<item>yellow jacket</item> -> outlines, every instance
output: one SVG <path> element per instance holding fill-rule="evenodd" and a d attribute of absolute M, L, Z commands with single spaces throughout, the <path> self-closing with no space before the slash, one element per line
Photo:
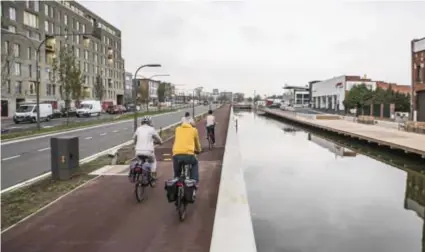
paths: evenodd
<path fill-rule="evenodd" d="M 199 137 L 197 129 L 191 126 L 190 124 L 186 123 L 182 123 L 182 125 L 176 128 L 175 135 L 174 143 L 172 153 L 173 151 L 173 156 L 176 155 L 183 154 L 194 155 L 195 151 L 195 150 L 199 152 L 201 151 L 201 147 L 199 139 Z"/>

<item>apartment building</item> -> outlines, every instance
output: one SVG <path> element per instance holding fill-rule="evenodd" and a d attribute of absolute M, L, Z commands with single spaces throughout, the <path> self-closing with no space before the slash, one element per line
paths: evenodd
<path fill-rule="evenodd" d="M 414 120 L 425 122 L 425 36 L 424 38 L 412 40 L 412 79 L 413 95 L 412 99 L 413 111 L 415 111 L 414 116 Z"/>
<path fill-rule="evenodd" d="M 44 39 L 46 35 L 53 35 L 56 39 L 56 53 L 60 47 L 71 47 L 84 74 L 83 93 L 85 99 L 96 99 L 97 96 L 94 89 L 96 78 L 99 74 L 103 87 L 103 95 L 102 102 L 111 104 L 119 104 L 123 103 L 125 78 L 124 71 L 124 60 L 121 54 L 121 31 L 107 22 L 96 14 L 90 11 L 76 1 L 25 1 L 1 1 L 2 83 L 1 101 L 2 107 L 2 116 L 11 117 L 19 104 L 36 101 L 36 61 L 39 61 L 40 85 L 40 101 L 52 103 L 53 107 L 59 109 L 63 102 L 61 85 L 54 80 L 52 67 L 46 59 L 45 46 L 41 46 L 40 54 L 36 54 L 36 49 Z M 91 43 L 87 44 L 84 38 L 89 38 Z"/>
<path fill-rule="evenodd" d="M 144 78 L 136 79 L 138 87 L 142 90 L 146 90 L 144 91 L 147 92 L 147 97 L 145 98 L 148 98 L 150 102 L 154 102 L 154 103 L 158 101 L 158 87 L 160 82 L 155 80 Z"/>

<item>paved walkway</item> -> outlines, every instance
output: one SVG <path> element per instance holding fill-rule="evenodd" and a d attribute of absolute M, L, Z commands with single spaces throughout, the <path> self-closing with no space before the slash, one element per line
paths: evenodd
<path fill-rule="evenodd" d="M 330 130 L 341 134 L 345 134 L 357 137 L 360 137 L 366 140 L 370 140 L 378 143 L 402 149 L 419 154 L 425 155 L 425 135 L 396 130 L 397 129 L 386 128 L 374 125 L 368 125 L 346 121 L 347 120 L 317 120 L 300 116 L 294 116 L 294 112 L 286 112 L 281 110 L 267 109 L 262 109 L 264 112 L 292 120 L 298 121 L 298 122 L 321 128 Z"/>
<path fill-rule="evenodd" d="M 230 110 L 228 105 L 215 111 L 216 118 L 219 123 L 216 130 L 217 138 L 216 149 L 208 150 L 204 124 L 200 123 L 198 127 L 201 139 L 201 143 L 206 150 L 199 156 L 200 164 L 200 177 L 201 187 L 197 195 L 197 202 L 189 206 L 186 220 L 182 224 L 179 220 L 173 204 L 167 202 L 162 182 L 172 176 L 172 164 L 170 160 L 172 141 L 163 144 L 157 151 L 159 180 L 156 188 L 148 188 L 146 200 L 142 203 L 137 203 L 133 191 L 133 184 L 129 183 L 127 177 L 119 174 L 126 174 L 127 170 L 119 172 L 116 176 L 101 176 L 42 212 L 2 234 L 2 251 L 15 252 L 66 252 L 70 251 L 90 252 L 144 251 L 148 252 L 175 251 L 209 251 L 214 220 L 223 154 Z"/>

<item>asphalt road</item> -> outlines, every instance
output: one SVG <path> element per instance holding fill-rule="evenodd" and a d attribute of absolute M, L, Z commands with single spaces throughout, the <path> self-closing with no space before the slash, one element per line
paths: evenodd
<path fill-rule="evenodd" d="M 50 171 L 50 136 L 45 136 L 35 139 L 30 139 L 14 143 L 3 143 L 1 147 L 1 190 L 42 174 L 46 172 Z M 131 139 L 133 132 L 133 121 L 128 121 L 115 124 L 104 124 L 99 127 L 75 132 L 65 132 L 54 137 L 65 137 L 78 136 L 80 149 L 79 151 L 80 159 L 93 155 L 127 141 Z M 192 113 L 192 108 L 180 110 L 176 112 L 160 115 L 153 117 L 153 121 L 155 128 L 164 127 L 179 121 L 186 111 Z M 195 108 L 195 114 L 199 114 L 208 110 L 209 106 L 200 106 Z M 216 108 L 213 104 L 212 109 Z"/>
<path fill-rule="evenodd" d="M 14 133 L 19 132 L 33 130 L 37 127 L 35 123 L 30 123 L 28 122 L 17 124 L 14 123 L 12 118 L 1 119 L 1 126 L 2 134 Z M 97 117 L 78 117 L 80 118 L 74 116 L 69 118 L 70 122 L 76 123 L 79 122 L 93 121 L 98 120 L 111 118 L 110 119 L 120 115 L 113 115 L 105 113 Z M 65 125 L 67 121 L 67 118 L 55 118 L 47 122 L 42 120 L 41 124 L 41 128 L 49 128 L 61 125 Z M 150 111 L 155 111 L 157 108 L 150 108 Z"/>

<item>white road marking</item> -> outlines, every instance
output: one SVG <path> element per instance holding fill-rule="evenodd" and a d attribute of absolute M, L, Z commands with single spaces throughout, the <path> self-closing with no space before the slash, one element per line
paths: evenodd
<path fill-rule="evenodd" d="M 57 126 L 55 125 L 49 125 L 45 126 L 42 126 L 42 128 L 51 128 Z"/>
<path fill-rule="evenodd" d="M 64 130 L 59 130 L 56 132 L 47 134 L 43 134 L 36 136 L 25 138 L 7 141 L 5 142 L 1 141 L 1 146 L 6 145 L 27 141 L 50 137 L 58 135 L 66 134 L 91 129 L 110 126 L 113 125 L 131 122 L 134 119 L 130 119 L 128 120 L 124 120 L 116 122 L 101 124 L 93 126 L 87 127 L 83 127 L 71 130 L 63 131 Z M 168 112 L 166 113 L 153 115 L 152 118 L 156 117 L 165 116 L 171 114 L 177 114 L 177 110 L 172 112 Z"/>
<path fill-rule="evenodd" d="M 100 136 L 103 136 L 107 134 L 108 133 L 101 133 Z"/>
<path fill-rule="evenodd" d="M 91 137 L 87 137 L 85 138 L 84 139 L 88 140 L 93 138 Z"/>
<path fill-rule="evenodd" d="M 124 128 L 124 130 L 127 130 L 129 128 Z"/>
<path fill-rule="evenodd" d="M 113 133 L 119 132 L 118 131 L 118 130 L 114 130 Z"/>
<path fill-rule="evenodd" d="M 49 147 L 45 148 L 43 148 L 38 150 L 39 152 L 43 151 L 48 150 L 51 148 Z"/>
<path fill-rule="evenodd" d="M 4 161 L 16 158 L 20 157 L 20 155 L 15 155 L 17 156 L 6 157 L 8 158 L 3 158 L 2 161 Z"/>

